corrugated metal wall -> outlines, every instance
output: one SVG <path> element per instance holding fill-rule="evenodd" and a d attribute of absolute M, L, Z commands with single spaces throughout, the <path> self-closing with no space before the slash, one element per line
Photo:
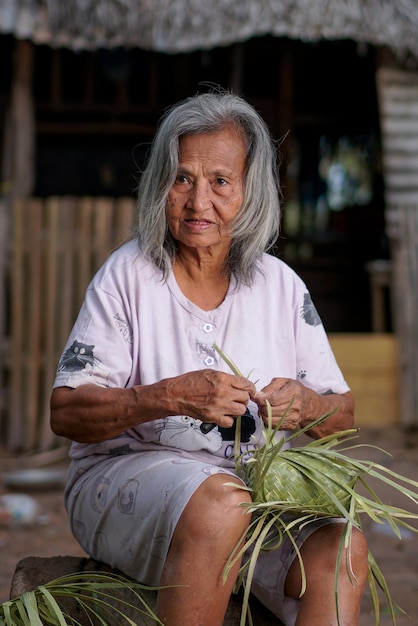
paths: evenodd
<path fill-rule="evenodd" d="M 418 206 L 418 73 L 405 71 L 394 68 L 379 68 L 377 75 L 383 146 L 386 201 L 388 210 L 395 209 L 399 206 Z"/>

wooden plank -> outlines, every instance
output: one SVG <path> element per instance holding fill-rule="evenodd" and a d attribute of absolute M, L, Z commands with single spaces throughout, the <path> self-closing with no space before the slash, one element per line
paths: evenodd
<path fill-rule="evenodd" d="M 7 373 L 10 363 L 12 352 L 11 353 L 10 334 L 8 327 L 10 314 L 9 292 L 10 288 L 10 270 L 12 242 L 11 234 L 13 209 L 10 204 L 6 199 L 0 197 L 0 414 L 5 415 L 9 405 L 9 382 L 7 379 Z"/>
<path fill-rule="evenodd" d="M 35 447 L 37 439 L 37 431 L 39 415 L 39 401 L 41 358 L 41 313 L 43 309 L 42 302 L 41 275 L 42 269 L 41 257 L 42 251 L 42 222 L 43 202 L 38 199 L 30 199 L 27 203 L 25 226 L 27 243 L 26 249 L 27 269 L 27 275 L 26 288 L 28 296 L 28 303 L 25 313 L 23 331 L 25 335 L 25 362 L 24 377 L 23 410 L 25 425 L 25 449 L 29 450 Z"/>
<path fill-rule="evenodd" d="M 96 198 L 94 206 L 94 224 L 93 255 L 94 273 L 100 267 L 109 255 L 113 244 L 112 227 L 114 205 L 114 201 L 109 198 Z"/>
<path fill-rule="evenodd" d="M 414 75 L 409 75 L 409 83 L 396 82 L 390 83 L 389 82 L 381 83 L 382 88 L 390 95 L 390 102 L 394 105 L 401 105 L 408 102 L 408 97 L 416 94 L 418 90 L 418 82 L 416 74 Z M 408 103 L 412 106 L 416 104 L 414 100 Z M 398 72 L 401 76 L 402 71 Z"/>
<path fill-rule="evenodd" d="M 13 241 L 11 267 L 11 314 L 10 318 L 11 328 L 11 352 L 13 356 L 10 363 L 10 391 L 9 414 L 7 434 L 7 448 L 12 451 L 18 451 L 22 446 L 23 442 L 24 424 L 22 404 L 23 386 L 23 365 L 24 347 L 23 343 L 25 278 L 24 267 L 24 231 L 26 216 L 24 199 L 17 199 L 13 204 L 12 225 L 12 237 Z"/>
<path fill-rule="evenodd" d="M 48 215 L 52 225 L 48 232 L 49 237 L 56 231 L 56 240 L 54 246 L 48 240 L 45 268 L 45 275 L 50 283 L 45 286 L 48 292 L 51 288 L 49 306 L 54 307 L 54 322 L 49 331 L 50 335 L 49 343 L 45 357 L 45 392 L 40 410 L 40 422 L 38 450 L 44 452 L 50 449 L 59 439 L 52 432 L 50 428 L 50 418 L 49 399 L 58 362 L 74 320 L 75 276 L 76 259 L 77 255 L 75 227 L 76 223 L 77 203 L 75 198 L 63 197 L 50 200 Z M 52 262 L 55 266 L 55 273 L 49 266 Z"/>
<path fill-rule="evenodd" d="M 392 236 L 391 243 L 393 263 L 394 320 L 400 348 L 401 391 L 400 395 L 401 415 L 401 422 L 405 427 L 418 426 L 418 383 L 417 379 L 418 365 L 418 319 L 416 313 L 418 306 L 417 284 L 418 278 L 418 205 L 416 208 L 406 207 L 397 207 L 397 227 L 391 229 Z M 394 215 L 390 218 L 394 221 Z"/>
<path fill-rule="evenodd" d="M 60 212 L 60 239 L 59 270 L 61 277 L 58 285 L 59 291 L 59 322 L 56 334 L 56 354 L 58 358 L 65 346 L 69 332 L 74 322 L 74 308 L 76 273 L 77 252 L 76 247 L 76 214 L 78 206 L 76 198 L 65 197 L 61 199 Z"/>
<path fill-rule="evenodd" d="M 387 153 L 383 157 L 384 162 L 386 167 L 388 171 L 404 171 L 402 170 L 414 171 L 416 176 L 418 171 L 418 154 Z"/>
<path fill-rule="evenodd" d="M 29 40 L 17 40 L 14 57 L 15 61 L 14 65 L 13 80 L 11 88 L 10 107 L 8 122 L 12 131 L 6 138 L 12 141 L 11 149 L 6 151 L 11 156 L 10 171 L 10 179 L 13 183 L 12 190 L 13 196 L 26 197 L 32 193 L 35 173 L 34 168 L 35 119 L 32 92 L 32 84 L 33 78 L 32 74 L 34 51 L 34 46 Z"/>
<path fill-rule="evenodd" d="M 6 395 L 6 362 L 10 363 L 10 345 L 8 336 L 6 335 L 7 305 L 7 292 L 9 285 L 10 242 L 10 221 L 9 216 L 12 216 L 12 211 L 9 204 L 5 199 L 0 197 L 0 291 L 0 390 L 0 414 L 3 415 L 8 405 L 8 401 Z"/>
<path fill-rule="evenodd" d="M 417 316 L 418 308 L 418 204 L 416 209 L 406 208 L 403 209 L 404 227 L 403 240 L 405 249 L 406 269 L 406 282 L 405 286 L 408 291 L 409 309 L 408 314 L 410 318 L 410 335 L 406 339 L 410 353 L 410 365 L 409 372 L 412 398 L 411 401 L 414 407 L 413 413 L 405 417 L 411 425 L 418 422 L 418 320 Z"/>
<path fill-rule="evenodd" d="M 133 236 L 134 218 L 135 203 L 133 198 L 123 197 L 116 200 L 114 214 L 114 242 L 116 246 L 118 246 Z"/>
<path fill-rule="evenodd" d="M 411 207 L 418 202 L 418 192 L 415 190 L 411 190 L 399 189 L 393 190 L 395 189 L 387 189 L 385 194 L 386 198 L 386 202 L 388 209 L 396 208 L 403 205 Z"/>
<path fill-rule="evenodd" d="M 414 191 L 418 192 L 418 177 L 417 172 L 409 171 L 396 171 L 392 170 L 386 174 L 385 183 L 393 190 L 397 188 L 403 190 Z"/>
<path fill-rule="evenodd" d="M 387 136 L 394 135 L 414 136 L 418 136 L 418 106 L 417 108 L 416 116 L 409 110 L 403 114 L 396 115 L 392 114 L 386 118 L 382 117 L 382 125 Z M 418 99 L 418 89 L 416 96 Z"/>
<path fill-rule="evenodd" d="M 394 152 L 399 152 L 402 154 L 406 154 L 416 156 L 417 152 L 417 136 L 415 135 L 404 137 L 406 136 L 388 136 L 384 135 L 383 141 L 385 148 L 389 153 Z"/>
<path fill-rule="evenodd" d="M 46 222 L 48 234 L 45 247 L 45 264 L 43 280 L 44 284 L 44 301 L 45 309 L 43 334 L 44 338 L 43 365 L 43 374 L 40 409 L 41 425 L 38 445 L 41 452 L 52 446 L 55 438 L 49 427 L 49 406 L 52 383 L 55 375 L 57 363 L 56 364 L 55 331 L 59 311 L 58 300 L 58 284 L 62 277 L 59 272 L 57 262 L 59 246 L 59 221 L 60 197 L 51 197 L 45 202 Z"/>
<path fill-rule="evenodd" d="M 417 299 L 415 294 L 417 290 L 416 253 L 416 226 L 414 218 L 414 211 L 406 207 L 401 210 L 402 222 L 402 236 L 404 275 L 403 285 L 404 289 L 403 295 L 399 294 L 403 303 L 403 311 L 404 339 L 402 352 L 406 355 L 404 370 L 404 376 L 408 386 L 403 391 L 405 395 L 406 407 L 405 413 L 402 417 L 403 423 L 409 426 L 413 425 L 418 420 L 418 398 L 417 375 L 418 370 L 417 345 Z"/>
<path fill-rule="evenodd" d="M 392 100 L 388 98 L 393 94 L 388 90 L 387 98 L 382 104 L 381 113 L 382 121 L 392 116 L 396 117 L 409 116 L 409 117 L 418 115 L 418 103 L 413 99 L 412 103 L 404 93 L 402 99 L 396 100 Z"/>
<path fill-rule="evenodd" d="M 83 300 L 85 291 L 92 276 L 92 267 L 91 258 L 92 254 L 93 220 L 93 202 L 92 198 L 86 197 L 78 199 L 77 208 L 77 265 L 76 278 L 77 280 L 75 288 L 76 292 L 76 300 L 75 305 L 78 309 Z"/>
<path fill-rule="evenodd" d="M 411 80 L 416 80 L 416 76 L 415 72 L 409 72 L 406 70 L 401 70 L 397 67 L 383 66 L 378 69 L 379 80 L 385 84 L 396 84 L 400 85 L 407 86 L 411 83 Z"/>
<path fill-rule="evenodd" d="M 392 83 L 394 84 L 387 83 L 383 87 L 387 92 L 390 97 L 390 101 L 393 106 L 402 106 L 409 102 L 410 105 L 414 106 L 414 100 L 409 101 L 409 97 L 414 98 L 418 91 L 418 87 L 417 80 L 416 76 L 410 75 L 410 83 Z"/>

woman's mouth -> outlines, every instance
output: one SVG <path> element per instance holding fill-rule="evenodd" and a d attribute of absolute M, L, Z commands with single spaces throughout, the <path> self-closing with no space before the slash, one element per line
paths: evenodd
<path fill-rule="evenodd" d="M 201 219 L 202 220 L 192 219 L 186 219 L 185 222 L 188 228 L 192 230 L 204 230 L 212 226 L 213 224 L 214 223 L 209 220 Z"/>

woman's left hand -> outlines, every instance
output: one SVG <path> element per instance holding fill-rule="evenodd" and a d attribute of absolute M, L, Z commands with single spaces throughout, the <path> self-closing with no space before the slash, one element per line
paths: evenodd
<path fill-rule="evenodd" d="M 319 438 L 344 429 L 352 428 L 354 421 L 354 401 L 351 393 L 337 394 L 331 391 L 323 395 L 317 393 L 296 380 L 287 378 L 274 378 L 268 385 L 255 394 L 251 398 L 258 406 L 260 416 L 266 425 L 268 421 L 268 402 L 271 406 L 272 422 L 273 427 L 280 423 L 280 430 L 295 430 L 300 427 L 304 427 L 328 413 L 330 417 L 306 432 L 309 436 Z"/>
<path fill-rule="evenodd" d="M 268 419 L 268 408 L 267 401 L 270 403 L 272 415 L 272 426 L 274 427 L 283 419 L 279 429 L 286 430 L 294 430 L 299 427 L 305 413 L 305 405 L 307 401 L 307 388 L 297 381 L 292 379 L 284 378 L 274 378 L 271 383 L 255 394 L 252 399 L 257 403 L 259 410 L 259 415 L 267 425 Z"/>

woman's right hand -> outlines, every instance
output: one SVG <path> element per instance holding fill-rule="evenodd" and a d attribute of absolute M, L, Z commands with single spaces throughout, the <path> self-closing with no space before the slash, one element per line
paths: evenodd
<path fill-rule="evenodd" d="M 246 410 L 249 399 L 255 392 L 255 386 L 248 379 L 210 369 L 198 371 L 193 371 L 180 376 L 160 381 L 166 389 L 167 397 L 171 397 L 176 408 L 171 414 L 184 414 L 201 420 L 207 423 L 213 423 L 225 428 L 231 427 L 235 418 L 243 414 Z"/>
<path fill-rule="evenodd" d="M 234 417 L 244 414 L 249 398 L 255 394 L 255 386 L 245 378 L 209 369 L 193 371 L 148 385 L 140 385 L 129 388 L 105 388 L 90 383 L 76 388 L 60 387 L 54 389 L 51 398 L 51 428 L 55 434 L 83 443 L 95 443 L 116 437 L 125 431 L 146 422 L 172 415 L 185 415 L 224 427 L 232 426 Z"/>

